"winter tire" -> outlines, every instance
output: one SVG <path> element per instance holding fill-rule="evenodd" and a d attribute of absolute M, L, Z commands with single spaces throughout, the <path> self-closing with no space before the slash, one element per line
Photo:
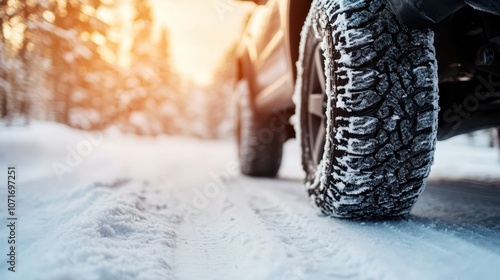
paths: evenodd
<path fill-rule="evenodd" d="M 327 215 L 349 218 L 364 218 L 401 216 L 408 214 L 423 189 L 433 161 L 436 139 L 438 108 L 438 90 L 437 69 L 433 44 L 433 33 L 426 29 L 412 29 L 397 19 L 383 0 L 318 0 L 313 3 L 302 32 L 295 98 L 299 120 L 298 134 L 301 142 L 303 165 L 306 175 L 306 187 L 311 200 Z"/>

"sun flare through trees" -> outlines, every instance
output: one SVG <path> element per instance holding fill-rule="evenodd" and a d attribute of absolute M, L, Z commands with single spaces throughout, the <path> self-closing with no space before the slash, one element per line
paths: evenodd
<path fill-rule="evenodd" d="M 208 89 L 199 89 L 191 82 L 183 82 L 171 60 L 169 28 L 158 24 L 153 12 L 154 8 L 148 0 L 53 0 L 31 1 L 5 0 L 0 2 L 0 121 L 8 125 L 23 123 L 27 124 L 31 118 L 55 121 L 74 127 L 87 130 L 100 130 L 113 125 L 126 132 L 151 135 L 180 133 L 206 137 L 218 136 L 219 123 L 208 125 L 200 106 L 205 104 L 192 104 L 191 100 L 196 99 L 200 103 L 211 103 L 219 98 L 203 96 L 219 91 L 218 87 L 226 87 L 225 92 L 229 91 L 227 84 L 212 86 Z M 199 125 L 185 126 L 195 120 L 199 121 Z"/>

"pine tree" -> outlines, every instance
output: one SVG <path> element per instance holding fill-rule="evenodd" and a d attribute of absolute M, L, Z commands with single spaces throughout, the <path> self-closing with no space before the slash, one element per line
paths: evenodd
<path fill-rule="evenodd" d="M 170 84 L 171 80 L 168 33 L 166 28 L 161 29 L 159 35 L 159 39 L 155 40 L 154 20 L 150 3 L 146 0 L 135 0 L 134 3 L 136 14 L 134 18 L 134 40 L 131 49 L 131 69 L 126 77 L 128 86 L 129 95 L 132 96 L 128 109 L 129 130 L 142 134 L 150 134 L 169 133 L 174 130 L 171 124 L 172 116 L 172 111 L 175 111 L 175 101 L 173 97 Z"/>
<path fill-rule="evenodd" d="M 7 118 L 11 121 L 14 117 L 23 116 L 28 122 L 31 115 L 31 103 L 38 97 L 38 93 L 43 92 L 43 74 L 45 70 L 42 64 L 43 60 L 38 48 L 35 48 L 38 36 L 33 30 L 34 26 L 42 19 L 42 14 L 44 9 L 41 3 L 34 1 L 23 2 L 19 1 L 0 1 L 0 94 L 0 117 Z M 6 27 L 10 30 L 10 38 L 7 38 L 3 32 Z"/>
<path fill-rule="evenodd" d="M 106 70 L 107 64 L 99 51 L 102 46 L 92 40 L 93 37 L 106 38 L 106 31 L 110 27 L 96 16 L 96 11 L 104 4 L 100 1 L 54 1 L 55 9 L 54 31 L 50 33 L 52 56 L 51 54 L 53 70 L 52 77 L 55 106 L 58 121 L 71 125 L 70 112 L 76 106 L 82 107 L 102 104 L 94 104 L 93 96 L 96 92 L 100 92 L 99 88 L 95 86 L 98 81 L 92 78 L 98 77 L 97 72 Z M 73 104 L 76 98 L 80 104 Z M 99 111 L 103 108 L 93 108 Z"/>

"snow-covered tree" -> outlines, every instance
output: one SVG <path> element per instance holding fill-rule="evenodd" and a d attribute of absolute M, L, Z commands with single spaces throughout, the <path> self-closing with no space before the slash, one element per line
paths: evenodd
<path fill-rule="evenodd" d="M 179 132 L 181 126 L 180 121 L 184 105 L 185 99 L 180 98 L 181 94 L 176 83 L 176 76 L 171 65 L 169 34 L 167 27 L 156 28 L 150 3 L 146 0 L 133 0 L 135 14 L 133 25 L 133 41 L 130 52 L 130 68 L 124 77 L 126 86 L 125 91 L 128 101 L 127 109 L 122 113 L 120 125 L 125 130 L 141 134 L 151 134 L 155 135 L 161 133 L 174 134 Z"/>
<path fill-rule="evenodd" d="M 43 21 L 44 1 L 30 1 L 24 2 L 11 0 L 9 1 L 0 1 L 0 116 L 4 119 L 8 119 L 9 123 L 18 116 L 23 116 L 28 122 L 31 115 L 36 114 L 42 114 L 43 112 L 39 110 L 41 106 L 33 106 L 33 102 L 44 102 L 48 97 L 44 88 L 44 80 L 47 67 L 46 61 L 43 56 L 41 49 L 37 47 L 41 37 L 33 29 L 33 23 Z"/>

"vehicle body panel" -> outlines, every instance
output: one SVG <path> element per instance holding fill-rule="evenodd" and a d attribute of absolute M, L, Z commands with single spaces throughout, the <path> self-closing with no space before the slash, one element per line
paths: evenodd
<path fill-rule="evenodd" d="M 270 0 L 264 5 L 258 5 L 252 14 L 242 43 L 244 47 L 240 48 L 241 66 L 246 74 L 245 77 L 249 81 L 252 92 L 255 107 L 265 111 L 275 108 L 279 109 L 293 106 L 291 99 L 293 92 L 294 81 L 293 72 L 294 65 L 291 59 L 291 54 L 288 37 L 289 31 L 287 30 L 288 12 L 290 0 Z"/>

